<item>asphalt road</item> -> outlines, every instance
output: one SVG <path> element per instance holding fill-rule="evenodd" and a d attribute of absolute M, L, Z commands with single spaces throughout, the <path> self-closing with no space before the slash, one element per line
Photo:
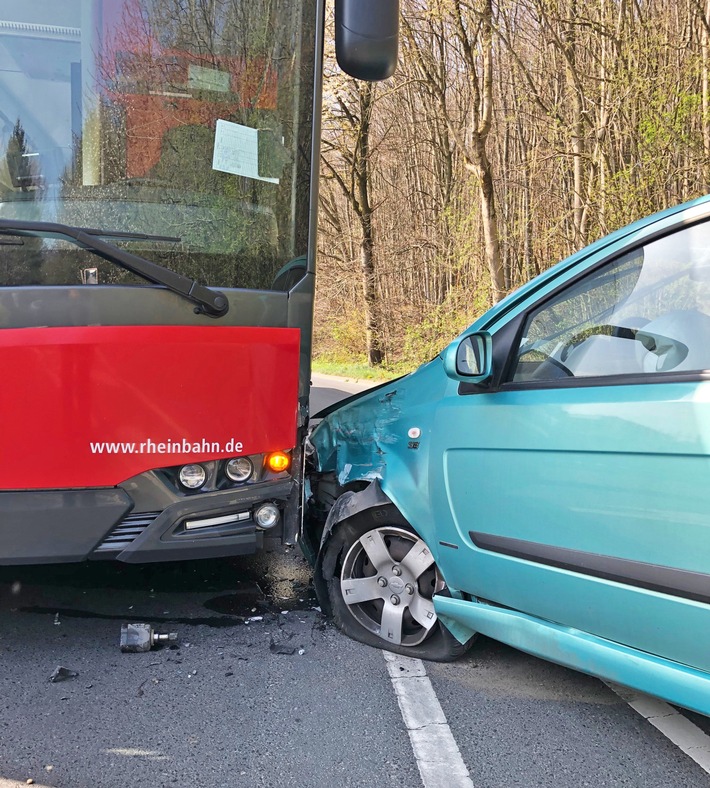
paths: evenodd
<path fill-rule="evenodd" d="M 311 378 L 312 387 L 311 391 L 310 410 L 312 415 L 316 415 L 319 411 L 352 395 L 379 383 L 375 381 L 365 381 L 329 376 L 316 373 L 312 373 Z"/>
<path fill-rule="evenodd" d="M 305 788 L 312 786 L 419 786 L 423 784 L 383 653 L 346 639 L 320 613 L 310 587 L 310 569 L 296 550 L 266 556 L 165 565 L 129 566 L 111 564 L 0 568 L 0 788 L 27 784 L 72 788 L 262 786 Z M 468 655 L 452 665 L 426 664 L 426 671 L 474 786 L 644 786 L 710 786 L 710 776 L 602 683 L 482 638 Z M 122 654 L 118 646 L 122 622 L 149 621 L 161 630 L 178 632 L 178 642 L 145 654 Z M 54 684 L 48 679 L 59 665 L 79 674 Z M 453 785 L 446 765 L 441 763 L 440 786 Z"/>

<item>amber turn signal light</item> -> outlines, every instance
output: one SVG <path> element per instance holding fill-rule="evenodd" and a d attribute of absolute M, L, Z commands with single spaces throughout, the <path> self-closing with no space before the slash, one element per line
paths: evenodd
<path fill-rule="evenodd" d="M 290 455 L 284 452 L 273 452 L 267 456 L 266 461 L 267 466 L 272 472 L 279 473 L 289 470 L 291 462 Z"/>

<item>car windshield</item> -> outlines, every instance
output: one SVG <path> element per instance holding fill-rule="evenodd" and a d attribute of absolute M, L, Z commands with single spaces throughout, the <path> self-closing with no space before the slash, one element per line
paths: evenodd
<path fill-rule="evenodd" d="M 0 0 L 0 218 L 27 221 L 45 221 L 102 229 L 111 242 L 210 286 L 269 289 L 278 271 L 287 261 L 306 253 L 307 242 L 313 71 L 313 3 L 293 0 L 202 0 L 186 4 L 180 0 Z M 75 284 L 87 265 L 97 267 L 96 278 L 104 284 L 145 282 L 106 261 L 87 260 L 85 250 L 54 237 L 1 245 L 0 286 Z"/>

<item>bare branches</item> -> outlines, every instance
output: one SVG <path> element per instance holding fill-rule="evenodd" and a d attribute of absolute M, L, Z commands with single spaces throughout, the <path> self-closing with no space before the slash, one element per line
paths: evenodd
<path fill-rule="evenodd" d="M 701 194 L 710 186 L 710 0 L 653 0 L 455 0 L 402 0 L 402 47 L 398 73 L 368 98 L 362 88 L 340 75 L 326 86 L 324 123 L 321 280 L 318 287 L 329 292 L 330 321 L 354 320 L 351 336 L 360 336 L 364 353 L 367 318 L 362 263 L 363 227 L 370 233 L 372 274 L 366 281 L 377 303 L 382 351 L 390 359 L 424 360 L 498 297 L 594 238 L 652 211 Z"/>

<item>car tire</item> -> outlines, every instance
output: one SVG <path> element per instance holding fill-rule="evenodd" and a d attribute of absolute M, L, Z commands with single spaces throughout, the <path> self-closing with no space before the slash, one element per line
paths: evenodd
<path fill-rule="evenodd" d="M 476 636 L 461 644 L 437 617 L 431 599 L 434 593 L 447 594 L 446 586 L 426 545 L 413 530 L 397 521 L 403 518 L 394 516 L 391 524 L 382 524 L 374 528 L 368 518 L 353 518 L 338 525 L 324 546 L 325 552 L 321 566 L 329 604 L 335 623 L 345 634 L 365 644 L 410 657 L 428 660 L 446 662 L 456 659 L 469 650 Z"/>

